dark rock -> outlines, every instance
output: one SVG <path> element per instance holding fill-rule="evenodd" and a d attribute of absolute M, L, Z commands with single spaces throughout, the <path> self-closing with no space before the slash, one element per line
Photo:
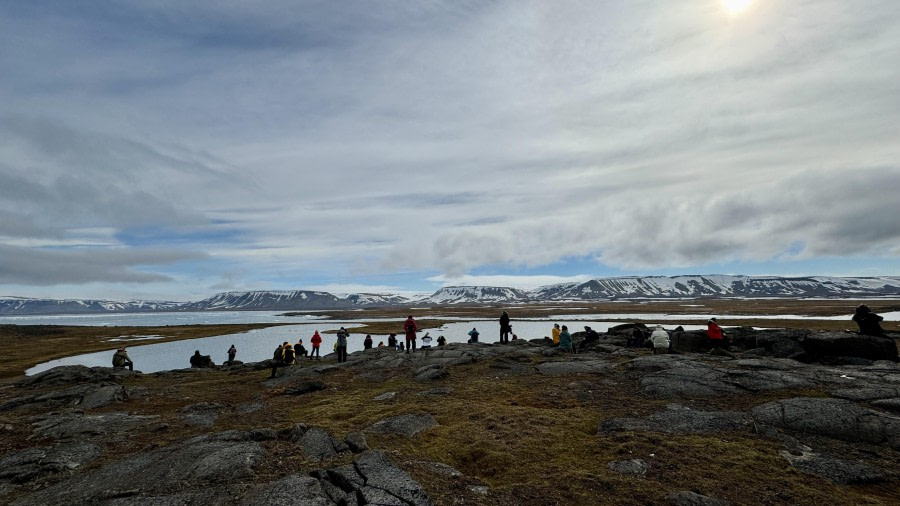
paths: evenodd
<path fill-rule="evenodd" d="M 893 411 L 900 412 L 900 398 L 894 398 L 890 399 L 884 399 L 873 401 L 871 404 L 876 407 Z"/>
<path fill-rule="evenodd" d="M 608 462 L 608 468 L 621 474 L 636 475 L 644 475 L 649 468 L 649 466 L 643 459 L 633 459 L 629 460 Z"/>
<path fill-rule="evenodd" d="M 365 486 L 365 478 L 361 476 L 354 465 L 346 465 L 327 470 L 326 473 L 328 481 L 336 485 L 345 492 L 352 492 Z"/>
<path fill-rule="evenodd" d="M 219 410 L 223 408 L 223 405 L 217 402 L 201 402 L 184 407 L 180 411 L 182 420 L 189 425 L 205 427 L 213 427 L 218 417 Z"/>
<path fill-rule="evenodd" d="M 806 351 L 799 342 L 792 340 L 785 339 L 772 343 L 771 351 L 774 357 L 779 358 L 787 358 L 805 362 L 807 361 L 811 361 L 807 355 Z"/>
<path fill-rule="evenodd" d="M 752 409 L 752 415 L 756 422 L 801 432 L 826 436 L 847 441 L 861 441 L 879 444 L 886 444 L 895 449 L 900 448 L 900 418 L 861 407 L 848 400 L 825 398 L 792 398 L 763 404 Z"/>
<path fill-rule="evenodd" d="M 406 502 L 384 490 L 373 487 L 367 486 L 360 489 L 359 493 L 362 498 L 363 504 L 369 504 L 381 506 L 409 506 Z"/>
<path fill-rule="evenodd" d="M 100 456 L 101 450 L 97 445 L 85 442 L 76 442 L 49 448 L 31 448 L 8 455 L 0 459 L 0 482 L 25 483 L 52 475 L 71 472 Z"/>
<path fill-rule="evenodd" d="M 423 382 L 432 381 L 436 381 L 445 378 L 450 375 L 450 371 L 448 371 L 446 367 L 439 367 L 435 368 L 427 369 L 417 374 L 414 380 Z"/>
<path fill-rule="evenodd" d="M 346 436 L 345 441 L 350 451 L 354 453 L 360 453 L 369 449 L 365 435 L 361 432 L 351 432 Z"/>
<path fill-rule="evenodd" d="M 83 436 L 102 436 L 127 432 L 135 427 L 152 423 L 158 420 L 157 416 L 132 415 L 120 412 L 92 415 L 86 415 L 78 413 L 58 414 L 52 414 L 41 417 L 32 425 L 35 427 L 34 434 L 40 437 L 52 437 L 58 439 L 77 438 Z"/>
<path fill-rule="evenodd" d="M 814 360 L 820 360 L 824 357 L 859 357 L 872 360 L 882 360 L 897 361 L 898 357 L 897 343 L 894 339 L 856 334 L 847 332 L 816 332 L 809 335 L 801 341 L 801 345 L 809 356 Z"/>
<path fill-rule="evenodd" d="M 836 397 L 857 401 L 870 401 L 900 397 L 900 387 L 886 387 L 874 387 L 848 388 L 832 391 L 831 394 Z"/>
<path fill-rule="evenodd" d="M 727 506 L 730 504 L 726 501 L 706 496 L 690 491 L 681 491 L 670 495 L 669 498 L 673 506 Z"/>
<path fill-rule="evenodd" d="M 19 407 L 31 404 L 37 401 L 39 395 L 33 394 L 35 395 L 29 395 L 16 397 L 8 400 L 0 404 L 0 412 L 11 410 L 15 409 Z"/>
<path fill-rule="evenodd" d="M 244 495 L 238 504 L 242 506 L 270 506 L 274 505 L 283 506 L 329 506 L 333 504 L 327 495 L 319 481 L 312 477 L 301 475 L 290 475 L 274 482 L 255 487 L 251 492 Z"/>
<path fill-rule="evenodd" d="M 59 366 L 23 379 L 16 384 L 22 387 L 27 388 L 60 384 L 65 385 L 70 385 L 82 383 L 116 382 L 119 378 L 141 373 L 130 371 L 126 369 L 118 369 L 103 367 L 87 367 L 78 365 Z"/>
<path fill-rule="evenodd" d="M 410 504 L 417 505 L 429 505 L 433 504 L 426 491 L 403 470 L 395 466 L 384 453 L 377 451 L 369 451 L 359 455 L 355 460 L 354 464 L 357 470 L 365 479 L 366 486 L 361 493 L 367 497 L 366 489 L 379 489 Z"/>
<path fill-rule="evenodd" d="M 419 433 L 430 429 L 439 425 L 432 415 L 425 413 L 419 413 L 417 414 L 409 414 L 392 417 L 375 423 L 367 429 L 372 432 L 398 435 L 406 437 L 411 437 Z"/>
<path fill-rule="evenodd" d="M 326 387 L 325 383 L 318 381 L 307 381 L 294 386 L 285 388 L 284 393 L 290 395 L 302 395 L 313 392 L 324 390 Z"/>
<path fill-rule="evenodd" d="M 851 462 L 812 452 L 805 452 L 800 455 L 794 455 L 786 451 L 781 453 L 794 467 L 803 472 L 825 478 L 835 483 L 842 485 L 876 483 L 886 480 L 889 476 L 883 470 L 860 462 Z"/>
<path fill-rule="evenodd" d="M 869 366 L 874 364 L 874 361 L 869 359 L 858 357 L 848 357 L 840 356 L 838 357 L 823 357 L 819 360 L 822 364 L 838 366 L 856 365 L 863 366 Z"/>
<path fill-rule="evenodd" d="M 200 488 L 204 485 L 216 483 L 231 483 L 252 477 L 254 469 L 262 459 L 264 451 L 259 442 L 251 441 L 249 432 L 230 431 L 222 433 L 200 436 L 146 453 L 136 455 L 121 461 L 113 462 L 93 471 L 75 476 L 21 499 L 19 505 L 58 505 L 98 503 L 106 499 L 122 497 L 180 493 Z"/>
<path fill-rule="evenodd" d="M 767 356 L 771 354 L 764 348 L 754 348 L 745 351 L 741 353 L 741 358 L 759 358 Z"/>
<path fill-rule="evenodd" d="M 699 353 L 710 349 L 709 340 L 706 331 L 685 331 L 681 332 L 672 332 L 670 336 L 670 349 L 680 352 L 687 353 Z"/>
<path fill-rule="evenodd" d="M 325 429 L 317 427 L 312 427 L 305 431 L 299 441 L 304 457 L 313 460 L 322 460 L 334 457 L 338 453 L 335 448 L 336 442 Z"/>
<path fill-rule="evenodd" d="M 656 413 L 645 418 L 615 418 L 601 422 L 598 432 L 602 434 L 623 431 L 646 431 L 672 433 L 703 433 L 742 430 L 749 428 L 751 421 L 747 413 L 718 411 L 699 411 L 678 405 L 669 405 L 667 410 Z"/>

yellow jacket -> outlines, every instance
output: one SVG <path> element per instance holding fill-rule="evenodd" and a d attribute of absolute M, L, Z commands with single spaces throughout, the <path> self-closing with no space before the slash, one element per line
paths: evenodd
<path fill-rule="evenodd" d="M 552 333 L 552 338 L 554 346 L 559 344 L 561 329 L 554 327 L 553 326 Z"/>

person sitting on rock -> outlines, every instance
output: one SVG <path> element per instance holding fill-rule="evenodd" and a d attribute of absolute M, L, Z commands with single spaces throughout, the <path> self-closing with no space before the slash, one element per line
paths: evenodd
<path fill-rule="evenodd" d="M 626 343 L 626 347 L 643 347 L 645 338 L 643 331 L 638 327 L 632 327 L 631 335 L 627 339 Z"/>
<path fill-rule="evenodd" d="M 373 344 L 373 339 L 372 341 L 371 335 L 367 334 L 364 340 L 364 349 L 371 349 Z"/>
<path fill-rule="evenodd" d="M 422 339 L 422 348 L 431 348 L 432 338 L 429 334 L 430 333 L 426 332 Z"/>
<path fill-rule="evenodd" d="M 302 339 L 299 339 L 295 346 L 294 345 L 295 360 L 301 357 L 308 357 L 309 352 L 305 347 Z"/>
<path fill-rule="evenodd" d="M 295 358 L 296 358 L 294 350 L 290 343 L 286 343 L 283 347 L 283 364 L 287 366 L 287 365 L 291 365 L 295 364 Z"/>
<path fill-rule="evenodd" d="M 231 364 L 234 360 L 237 352 L 236 348 L 233 343 L 227 352 L 228 354 L 228 363 Z"/>
<path fill-rule="evenodd" d="M 585 336 L 579 344 L 579 349 L 584 349 L 589 343 L 599 341 L 600 337 L 598 333 L 589 326 L 585 326 Z"/>
<path fill-rule="evenodd" d="M 275 350 L 273 354 L 272 363 L 272 368 L 271 372 L 270 379 L 276 378 L 276 372 L 278 367 L 283 365 L 283 344 L 278 346 Z"/>
<path fill-rule="evenodd" d="M 881 337 L 886 337 L 885 333 L 880 324 L 883 319 L 883 317 L 871 311 L 869 307 L 863 304 L 857 307 L 852 320 L 858 324 L 860 334 Z"/>
<path fill-rule="evenodd" d="M 396 335 L 395 333 L 390 333 L 388 338 L 388 342 L 387 347 L 398 349 Z"/>
<path fill-rule="evenodd" d="M 384 348 L 385 346 L 384 342 L 382 341 L 380 341 L 377 347 L 380 348 Z"/>
<path fill-rule="evenodd" d="M 203 356 L 201 356 L 199 350 L 195 350 L 195 354 L 190 357 L 189 361 L 192 368 L 197 368 L 204 367 L 204 363 Z"/>
<path fill-rule="evenodd" d="M 122 347 L 117 350 L 113 356 L 112 360 L 112 364 L 114 368 L 123 368 L 127 367 L 133 372 L 133 363 L 126 351 L 126 347 Z"/>
<path fill-rule="evenodd" d="M 554 325 L 551 332 L 552 338 L 552 346 L 558 346 L 559 344 L 561 330 L 560 329 L 560 325 L 558 324 L 554 324 Z"/>
<path fill-rule="evenodd" d="M 478 343 L 478 339 L 479 333 L 475 327 L 474 326 L 472 330 L 467 333 L 470 337 L 470 338 L 467 342 L 470 344 L 474 343 Z"/>
<path fill-rule="evenodd" d="M 440 335 L 437 339 L 438 346 L 444 346 L 446 343 L 446 338 L 442 335 Z"/>
<path fill-rule="evenodd" d="M 560 332 L 559 337 L 558 348 L 559 348 L 565 351 L 569 351 L 575 353 L 571 335 L 568 331 L 567 326 L 563 325 Z"/>
<path fill-rule="evenodd" d="M 657 325 L 650 338 L 653 348 L 653 354 L 667 354 L 670 346 L 670 341 L 669 334 L 665 331 L 661 325 Z"/>
<path fill-rule="evenodd" d="M 707 323 L 708 327 L 707 331 L 710 342 L 711 348 L 721 348 L 725 346 L 725 335 L 722 329 L 718 325 L 715 317 L 711 318 Z"/>

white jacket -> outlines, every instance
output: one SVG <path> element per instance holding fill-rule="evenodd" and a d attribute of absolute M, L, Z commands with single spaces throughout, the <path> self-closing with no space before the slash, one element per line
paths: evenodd
<path fill-rule="evenodd" d="M 651 333 L 650 339 L 653 344 L 654 348 L 668 348 L 670 345 L 670 341 L 668 333 L 662 328 L 658 328 Z"/>

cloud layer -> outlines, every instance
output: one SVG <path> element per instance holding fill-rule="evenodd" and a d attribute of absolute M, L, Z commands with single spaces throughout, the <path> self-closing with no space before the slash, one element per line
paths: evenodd
<path fill-rule="evenodd" d="M 337 5 L 332 2 L 227 2 L 209 6 L 162 0 L 133 6 L 111 1 L 76 6 L 64 1 L 6 3 L 0 10 L 0 290 L 53 296 L 55 291 L 152 295 L 179 299 L 217 289 L 366 285 L 417 291 L 432 284 L 504 278 L 525 287 L 532 275 L 558 279 L 607 273 L 696 272 L 709 266 L 790 263 L 804 274 L 824 274 L 822 258 L 852 258 L 862 266 L 900 257 L 900 202 L 891 192 L 900 186 L 898 116 L 900 97 L 900 4 L 887 0 L 755 1 L 746 12 L 732 17 L 714 0 L 682 3 L 647 1 L 620 3 L 515 1 Z"/>

